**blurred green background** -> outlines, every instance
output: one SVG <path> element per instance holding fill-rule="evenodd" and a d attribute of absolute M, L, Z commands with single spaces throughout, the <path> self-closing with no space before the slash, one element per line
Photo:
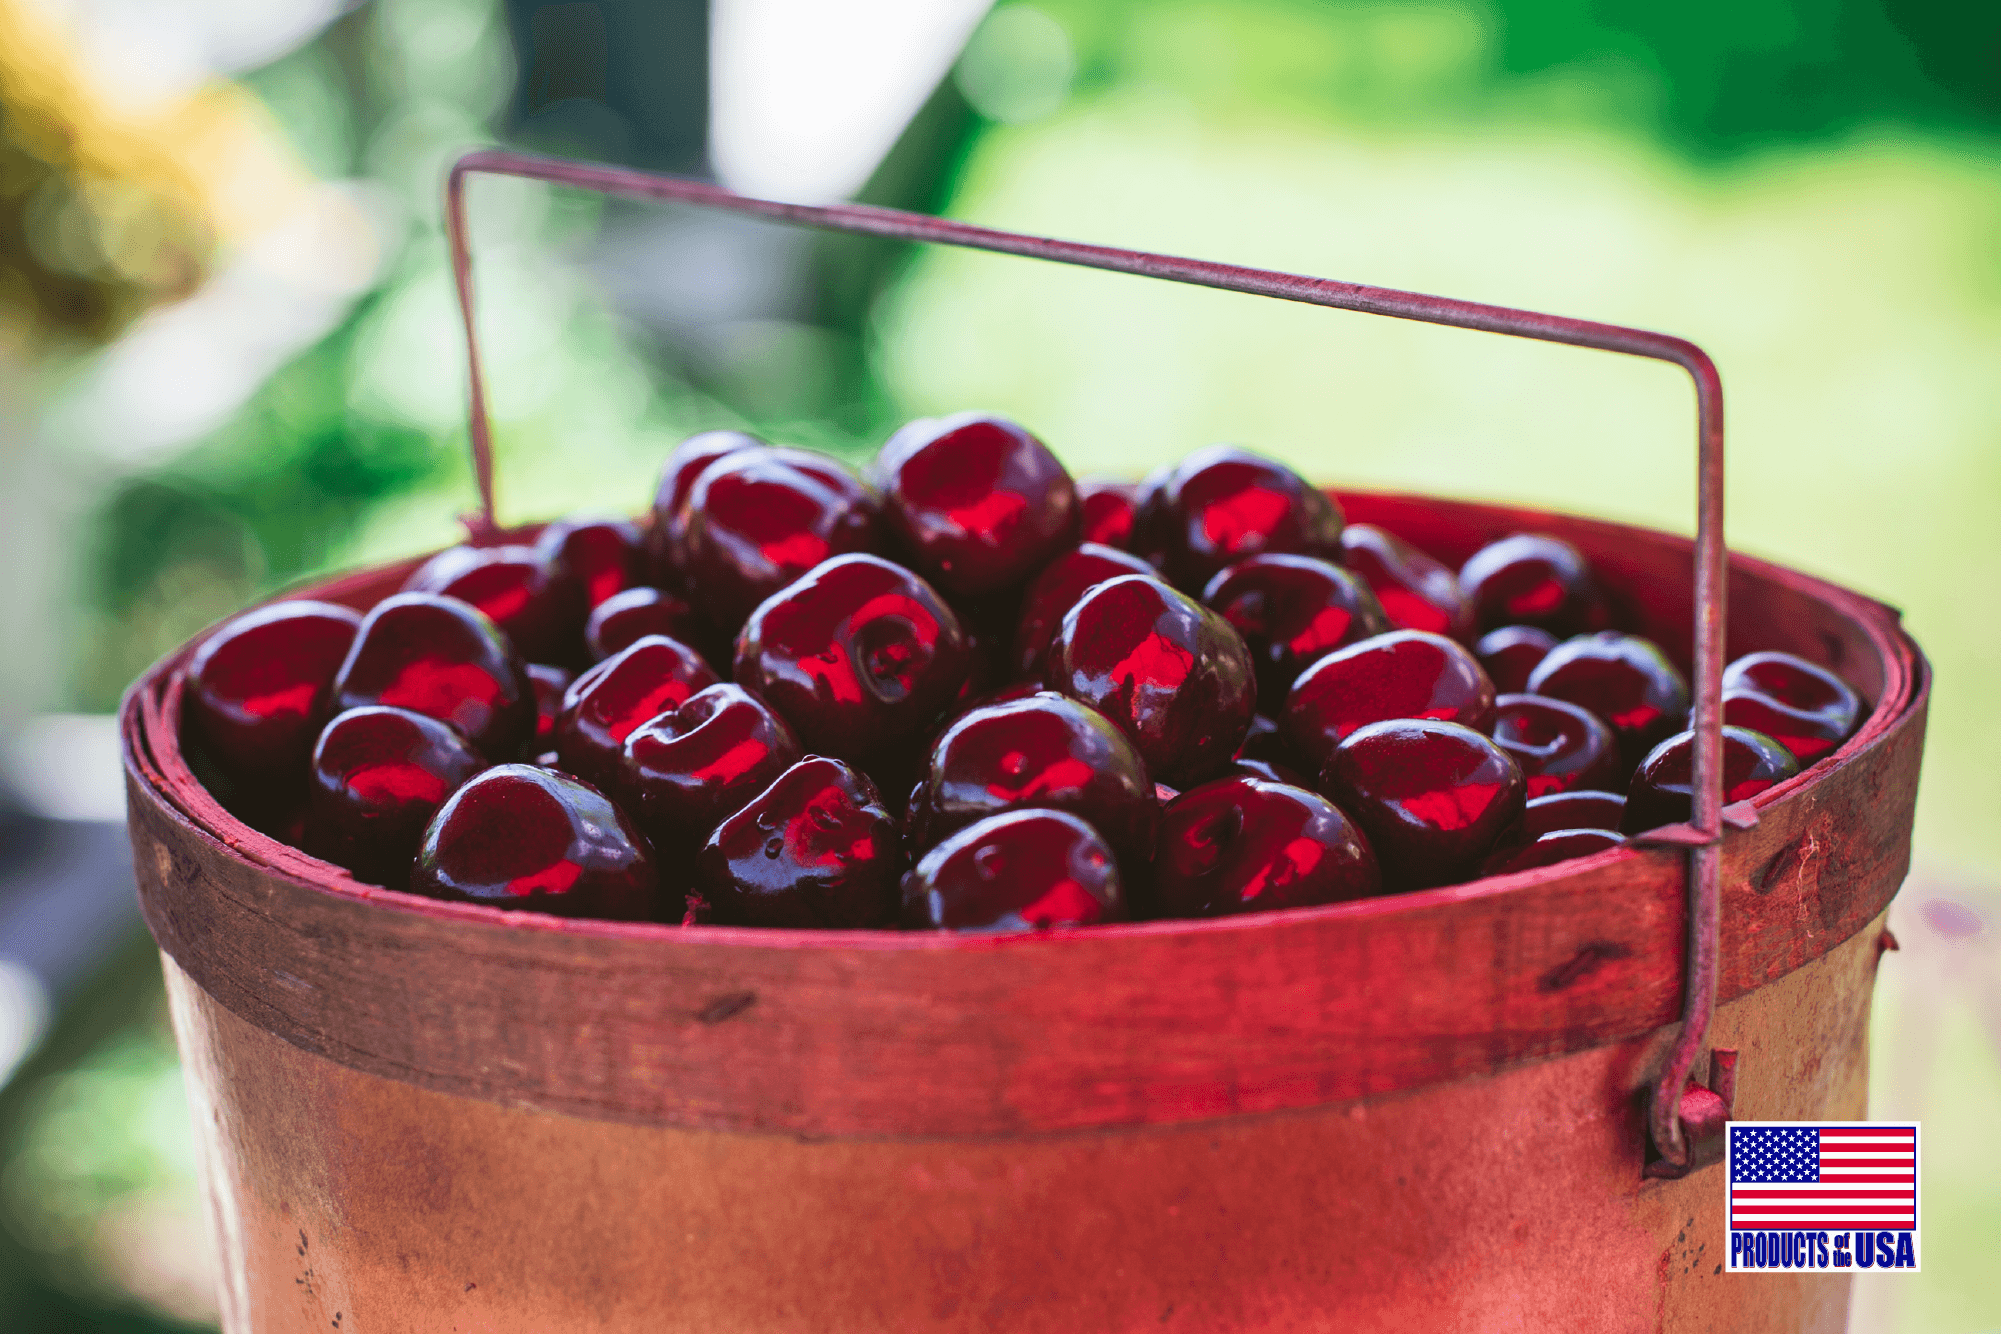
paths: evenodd
<path fill-rule="evenodd" d="M 2001 709 L 2001 6 L 1892 0 L 1298 2 L 1294 0 L 809 5 L 793 0 L 579 4 L 430 0 L 208 9 L 209 39 L 178 84 L 137 91 L 107 74 L 158 34 L 111 3 L 0 0 L 0 519 L 10 543 L 0 728 L 35 736 L 37 715 L 103 715 L 144 665 L 245 600 L 324 570 L 443 545 L 472 499 L 438 195 L 444 167 L 462 148 L 495 141 L 693 173 L 795 198 L 855 197 L 1016 228 L 1664 328 L 1702 342 L 1722 367 L 1728 396 L 1731 545 L 1837 579 L 1901 607 L 1937 671 L 1913 876 L 1878 995 L 1876 1113 L 1925 1117 L 1925 1273 L 1858 1284 L 1857 1330 L 2001 1330 L 2001 1170 L 1990 1149 L 2001 1110 L 2001 900 Z M 482 329 L 495 385 L 502 519 L 641 507 L 674 440 L 719 424 L 859 456 L 908 416 L 980 405 L 1018 416 L 1080 471 L 1134 474 L 1217 438 L 1252 444 L 1327 482 L 1512 500 L 1686 530 L 1692 513 L 1692 396 L 1677 372 L 1612 357 L 966 253 L 927 253 L 608 203 L 517 183 L 472 187 Z M 14 1008 L 53 1007 L 0 1100 L 0 1330 L 200 1329 L 214 1314 L 178 1071 L 147 946 L 113 932 L 69 981 Z M 102 130 L 58 152 L 46 128 L 67 118 Z"/>

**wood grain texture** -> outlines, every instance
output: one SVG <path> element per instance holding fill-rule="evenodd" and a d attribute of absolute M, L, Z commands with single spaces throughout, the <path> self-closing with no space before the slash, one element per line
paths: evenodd
<path fill-rule="evenodd" d="M 1034 937 L 982 938 L 576 922 L 431 901 L 364 885 L 233 820 L 193 778 L 178 749 L 178 671 L 183 651 L 135 685 L 123 712 L 132 829 L 143 910 L 159 944 L 203 993 L 247 1023 L 347 1067 L 451 1095 L 605 1121 L 826 1137 L 892 1138 L 985 1137 L 1178 1122 L 1304 1107 L 1411 1090 L 1636 1038 L 1679 1015 L 1683 906 L 1681 855 L 1625 849 L 1518 875 L 1386 899 L 1211 922 L 1148 923 Z M 1760 823 L 1725 843 L 1721 999 L 1736 999 L 1825 955 L 1881 912 L 1905 875 L 1928 688 L 1926 665 L 1887 607 L 1795 572 L 1739 558 L 1732 565 L 1731 654 L 1781 647 L 1835 668 L 1876 704 L 1867 724 L 1834 756 L 1758 800 Z M 1507 531 L 1551 531 L 1582 546 L 1642 630 L 1686 655 L 1690 548 L 1685 539 L 1589 520 L 1462 503 L 1342 493 L 1351 520 L 1377 522 L 1452 561 Z M 358 606 L 393 590 L 407 564 L 310 590 Z"/>
<path fill-rule="evenodd" d="M 1830 1334 L 1846 1324 L 1848 1277 L 1825 1273 L 1719 1274 L 1727 1244 L 1721 1171 L 1665 1182 L 1641 1178 L 1637 1101 L 1666 1045 L 1661 1033 L 1411 1092 L 1273 1115 L 1051 1135 L 946 1141 L 814 1139 L 575 1120 L 421 1088 L 304 1051 L 236 1018 L 169 962 L 168 983 L 224 1266 L 224 1331 L 245 1334 L 422 1334 L 879 1334 L 904 1331 L 1299 1333 L 1303 1331 Z M 1716 1040 L 1743 1052 L 1740 1112 L 1759 1119 L 1846 1119 L 1865 1115 L 1867 1022 L 1881 923 L 1808 965 L 1717 1010 Z"/>

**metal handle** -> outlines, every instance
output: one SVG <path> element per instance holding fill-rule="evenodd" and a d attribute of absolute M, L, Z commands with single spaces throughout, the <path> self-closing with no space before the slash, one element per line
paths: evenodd
<path fill-rule="evenodd" d="M 937 217 L 863 205 L 814 206 L 741 196 L 714 184 L 608 165 L 584 163 L 500 150 L 465 153 L 453 167 L 446 188 L 447 235 L 467 343 L 471 443 L 482 508 L 477 521 L 490 530 L 495 524 L 490 429 L 474 316 L 471 265 L 465 217 L 465 179 L 474 174 L 512 176 L 589 189 L 619 197 L 680 202 L 818 229 L 977 249 L 1310 304 L 1602 350 L 1671 363 L 1689 373 L 1696 391 L 1698 504 L 1695 549 L 1693 818 L 1691 824 L 1654 832 L 1643 841 L 1688 848 L 1688 910 L 1682 1027 L 1650 1095 L 1647 1126 L 1661 1162 L 1685 1170 L 1695 1165 L 1681 1110 L 1684 1085 L 1707 1036 L 1716 996 L 1721 835 L 1721 696 L 1725 600 L 1723 513 L 1724 451 L 1721 380 L 1709 356 L 1688 340 L 1644 330 L 1365 285 L 1006 232 Z"/>

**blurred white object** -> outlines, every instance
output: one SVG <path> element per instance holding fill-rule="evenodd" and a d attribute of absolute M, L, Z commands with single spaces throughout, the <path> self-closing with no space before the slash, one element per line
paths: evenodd
<path fill-rule="evenodd" d="M 16 1068 L 34 1049 L 46 1027 L 48 1016 L 48 997 L 43 984 L 30 969 L 12 960 L 0 958 L 0 1087 L 4 1087 Z"/>
<path fill-rule="evenodd" d="M 845 198 L 861 186 L 951 67 L 991 0 L 854 0 L 832 5 L 821 0 L 713 0 L 711 11 L 711 153 L 718 177 L 733 190 L 811 203 Z"/>
<path fill-rule="evenodd" d="M 111 715 L 47 714 L 28 718 L 0 743 L 0 765 L 4 765 L 5 779 L 32 812 L 49 820 L 122 822 L 125 817 L 124 781 L 116 717 Z"/>

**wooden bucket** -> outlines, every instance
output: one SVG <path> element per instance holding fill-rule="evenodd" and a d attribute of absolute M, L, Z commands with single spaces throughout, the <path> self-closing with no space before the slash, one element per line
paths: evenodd
<path fill-rule="evenodd" d="M 237 822 L 196 783 L 179 750 L 180 671 L 193 644 L 141 679 L 122 710 L 131 823 L 144 914 L 163 952 L 223 1272 L 226 1331 L 825 1331 L 1786 1330 L 1843 1328 L 1848 1280 L 1829 1274 L 1726 1275 L 1722 1169 L 1647 1178 L 1640 1100 L 1675 1033 L 1683 987 L 1686 858 L 1673 848 L 1626 849 L 1470 885 L 1300 911 L 1004 939 L 577 922 L 432 901 L 365 885 Z M 1856 1118 L 1865 1112 L 1867 1020 L 1886 907 L 1906 872 L 1928 685 L 1927 666 L 1889 608 L 1802 574 L 1739 558 L 1729 571 L 1730 652 L 1783 649 L 1832 667 L 1875 705 L 1838 754 L 1756 799 L 1757 822 L 1723 840 L 1719 996 L 1710 1042 L 1737 1051 L 1736 1115 L 1746 1119 Z M 1609 523 L 1417 498 L 1341 494 L 1345 508 L 1455 562 L 1489 539 L 1525 528 L 1558 534 L 1586 550 L 1639 629 L 1685 660 L 1691 650 L 1690 542 Z M 406 564 L 300 591 L 361 608 L 399 587 Z"/>
<path fill-rule="evenodd" d="M 471 434 L 486 526 L 493 523 L 492 477 L 465 225 L 465 177 L 489 171 L 872 236 L 948 244 L 1654 358 L 1689 372 L 1698 405 L 1697 541 L 1587 520 L 1403 496 L 1341 495 L 1351 520 L 1377 523 L 1455 564 L 1487 541 L 1524 528 L 1563 535 L 1590 555 L 1629 623 L 1695 667 L 1697 810 L 1678 847 L 1631 848 L 1464 886 L 1301 911 L 999 938 L 590 923 L 424 900 L 359 883 L 234 820 L 195 780 L 178 748 L 182 649 L 134 685 L 121 715 L 142 908 L 162 950 L 223 1268 L 226 1330 L 737 1331 L 1535 1330 L 1825 1330 L 1845 1325 L 1847 1279 L 1827 1274 L 1724 1275 L 1724 1175 L 1678 1149 L 1730 1103 L 1742 1119 L 1853 1119 L 1865 1111 L 1867 1016 L 1886 908 L 1907 867 L 1929 671 L 1891 609 L 1812 578 L 1722 552 L 1722 385 L 1700 348 L 1660 334 L 1379 288 L 1025 236 L 888 210 L 750 200 L 705 183 L 486 149 L 453 168 L 445 209 L 471 368 Z M 1711 786 L 1725 633 L 1732 653 L 1781 649 L 1830 666 L 1875 704 L 1859 734 L 1805 774 L 1725 812 Z M 397 589 L 414 561 L 300 592 L 361 607 Z M 1711 1088 L 1683 1087 L 1689 1061 L 1714 1047 Z"/>

